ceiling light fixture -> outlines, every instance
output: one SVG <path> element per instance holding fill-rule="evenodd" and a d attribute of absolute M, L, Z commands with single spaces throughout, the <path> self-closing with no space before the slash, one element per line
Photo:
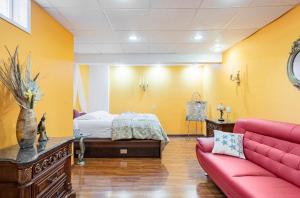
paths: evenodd
<path fill-rule="evenodd" d="M 214 49 L 215 52 L 221 52 L 223 50 L 223 46 L 219 44 L 216 44 L 213 49 Z"/>
<path fill-rule="evenodd" d="M 138 39 L 139 38 L 135 35 L 131 35 L 129 38 L 130 41 L 137 41 Z"/>
<path fill-rule="evenodd" d="M 204 37 L 202 35 L 198 34 L 194 36 L 194 40 L 198 41 L 202 39 Z"/>

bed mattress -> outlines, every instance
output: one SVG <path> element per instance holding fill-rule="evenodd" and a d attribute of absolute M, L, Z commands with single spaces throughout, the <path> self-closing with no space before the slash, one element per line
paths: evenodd
<path fill-rule="evenodd" d="M 74 120 L 74 127 L 80 129 L 80 132 L 90 134 L 89 137 L 102 138 L 111 138 L 111 132 L 112 120 L 108 119 L 106 120 Z"/>

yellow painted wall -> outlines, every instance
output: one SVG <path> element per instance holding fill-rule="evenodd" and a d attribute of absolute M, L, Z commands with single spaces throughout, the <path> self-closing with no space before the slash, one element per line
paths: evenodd
<path fill-rule="evenodd" d="M 282 17 L 262 29 L 252 36 L 238 44 L 226 52 L 225 51 L 223 59 L 224 63 L 223 66 L 217 68 L 209 67 L 205 68 L 205 88 L 206 98 L 210 104 L 210 116 L 215 117 L 217 112 L 215 110 L 216 105 L 221 102 L 231 106 L 233 111 L 232 116 L 233 119 L 244 117 L 262 118 L 296 123 L 300 123 L 300 92 L 289 82 L 287 74 L 287 63 L 292 44 L 300 35 L 300 5 Z M 229 75 L 233 72 L 241 69 L 242 79 L 241 86 L 236 86 L 236 84 L 229 80 Z"/>
<path fill-rule="evenodd" d="M 137 67 L 110 67 L 110 111 L 113 113 L 119 113 L 131 111 L 133 112 L 150 113 L 155 113 L 159 118 L 165 130 L 168 134 L 178 134 L 187 133 L 187 127 L 185 122 L 186 106 L 186 102 L 191 99 L 193 92 L 200 92 L 202 95 L 202 67 L 189 67 L 179 66 L 157 67 L 135 66 Z M 149 88 L 145 93 L 139 86 L 139 82 L 143 76 L 149 84 Z M 191 129 L 195 129 L 195 125 L 191 125 Z"/>
<path fill-rule="evenodd" d="M 89 65 L 80 65 L 80 73 L 82 81 L 84 91 L 87 104 L 89 103 Z M 82 111 L 82 110 L 80 106 L 78 96 L 77 96 L 75 108 L 77 109 L 75 110 L 81 111 Z"/>
<path fill-rule="evenodd" d="M 20 47 L 21 57 L 20 59 L 25 61 L 25 56 L 31 51 L 32 69 L 32 73 L 41 72 L 40 78 L 39 82 L 44 95 L 42 101 L 38 103 L 35 109 L 39 120 L 43 112 L 47 112 L 47 131 L 49 136 L 72 136 L 72 118 L 73 62 L 73 35 L 65 29 L 41 8 L 36 3 L 32 2 L 32 13 L 31 34 L 26 33 L 2 19 L 0 19 L 0 59 L 8 58 L 3 46 L 7 45 L 9 49 L 13 50 L 18 44 Z M 14 100 L 5 90 L 0 84 L 0 147 L 5 147 L 16 143 L 15 127 L 19 109 Z"/>

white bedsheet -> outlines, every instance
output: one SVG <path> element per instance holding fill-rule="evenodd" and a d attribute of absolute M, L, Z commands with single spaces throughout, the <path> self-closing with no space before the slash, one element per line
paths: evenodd
<path fill-rule="evenodd" d="M 87 120 L 74 119 L 73 123 L 75 128 L 79 129 L 81 133 L 87 133 L 91 135 L 88 137 L 105 138 L 111 138 L 111 133 L 112 121 L 116 115 L 108 114 L 110 115 L 106 117 L 101 119 Z"/>

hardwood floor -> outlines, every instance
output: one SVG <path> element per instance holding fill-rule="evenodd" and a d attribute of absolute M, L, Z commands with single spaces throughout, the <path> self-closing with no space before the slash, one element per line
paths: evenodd
<path fill-rule="evenodd" d="M 205 175 L 198 163 L 195 154 L 195 138 L 171 138 L 170 142 L 167 146 L 163 153 L 162 159 L 86 159 L 86 165 L 82 167 L 76 165 L 72 170 L 72 181 L 77 197 L 102 197 L 125 198 L 153 198 L 151 197 L 160 198 L 190 198 L 199 197 L 204 198 L 225 197 L 220 191 Z"/>

